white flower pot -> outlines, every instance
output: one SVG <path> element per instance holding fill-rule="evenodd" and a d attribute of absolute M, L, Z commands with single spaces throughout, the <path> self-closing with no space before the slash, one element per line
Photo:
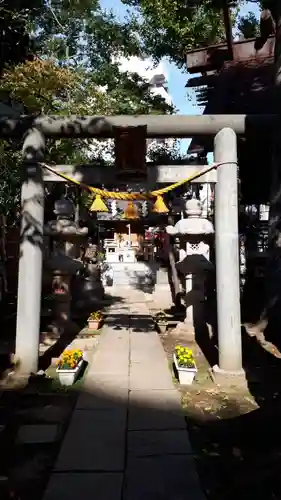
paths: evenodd
<path fill-rule="evenodd" d="M 183 368 L 178 366 L 176 355 L 174 353 L 173 357 L 174 363 L 178 373 L 179 381 L 180 385 L 191 385 L 197 372 L 197 368 L 195 364 L 193 368 Z"/>
<path fill-rule="evenodd" d="M 65 386 L 69 386 L 73 385 L 77 378 L 81 370 L 83 363 L 84 359 L 81 359 L 75 369 L 63 369 L 57 368 L 56 371 L 58 375 L 60 383 Z"/>

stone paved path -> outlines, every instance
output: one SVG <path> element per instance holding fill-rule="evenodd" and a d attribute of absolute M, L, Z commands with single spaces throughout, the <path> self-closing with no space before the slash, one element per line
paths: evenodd
<path fill-rule="evenodd" d="M 44 500 L 89 500 L 204 500 L 205 496 L 201 490 L 192 455 L 191 448 L 184 420 L 181 414 L 179 395 L 173 384 L 166 357 L 160 341 L 154 329 L 143 294 L 139 292 L 112 306 L 97 350 L 93 355 L 84 385 L 84 392 L 79 397 L 73 416 L 44 496 Z"/>

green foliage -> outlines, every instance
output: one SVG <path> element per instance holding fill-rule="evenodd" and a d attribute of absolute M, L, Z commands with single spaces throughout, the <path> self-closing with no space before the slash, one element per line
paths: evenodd
<path fill-rule="evenodd" d="M 254 14 L 251 12 L 246 16 L 242 17 L 238 19 L 237 27 L 245 39 L 257 37 L 259 33 L 259 24 L 257 19 Z"/>
<path fill-rule="evenodd" d="M 223 35 L 223 25 L 221 12 L 214 9 L 210 9 L 206 2 L 202 1 L 195 6 L 179 0 L 162 0 L 158 3 L 153 0 L 123 0 L 123 3 L 135 7 L 138 11 L 138 16 L 134 18 L 135 29 L 141 30 L 143 42 L 143 48 L 146 53 L 153 56 L 158 60 L 165 56 L 176 62 L 179 66 L 183 66 L 184 62 L 184 52 L 189 49 L 198 47 L 202 45 L 207 45 L 215 43 L 221 40 Z"/>
<path fill-rule="evenodd" d="M 198 47 L 211 45 L 225 41 L 225 32 L 222 8 L 224 4 L 223 0 L 161 0 L 157 2 L 153 0 L 122 0 L 123 3 L 133 9 L 134 15 L 132 21 L 135 31 L 141 32 L 142 40 L 142 50 L 147 54 L 159 60 L 163 57 L 167 57 L 181 68 L 185 65 L 185 52 Z M 253 14 L 244 17 L 239 15 L 240 7 L 246 2 L 238 0 L 229 2 L 233 26 L 238 28 L 238 32 L 242 33 L 247 38 L 257 31 L 258 23 Z M 269 0 L 272 4 L 277 0 Z M 253 2 L 260 4 L 258 0 Z"/>
<path fill-rule="evenodd" d="M 19 165 L 20 159 L 20 144 L 15 144 L 15 142 L 1 140 L 0 143 L 0 213 L 2 213 L 12 220 L 16 220 L 19 215 L 19 211 L 20 193 L 19 189 L 20 175 Z"/>
<path fill-rule="evenodd" d="M 1 41 L 0 62 L 0 74 L 7 64 L 16 64 L 31 57 L 33 48 L 32 41 L 28 34 L 28 27 L 33 16 L 39 15 L 41 10 L 43 7 L 43 0 L 2 0 L 0 4 L 0 25 Z"/>
<path fill-rule="evenodd" d="M 6 57 L 2 62 L 2 77 L 0 81 L 0 98 L 8 104 L 12 102 L 21 104 L 25 113 L 46 114 L 68 114 L 87 115 L 100 114 L 165 113 L 174 111 L 161 98 L 152 96 L 146 82 L 137 75 L 121 72 L 117 64 L 112 61 L 113 57 L 139 54 L 140 46 L 138 38 L 130 29 L 130 23 L 122 23 L 115 19 L 114 14 L 102 10 L 98 0 L 56 0 L 45 2 L 41 0 L 8 0 L 1 3 L 0 10 L 0 27 L 5 30 Z M 0 148 L 2 152 L 0 163 L 0 207 L 13 218 L 18 214 L 18 203 L 20 180 L 20 155 L 18 150 L 14 151 L 9 142 L 0 141 Z M 86 140 L 48 140 L 46 160 L 56 163 L 81 163 L 87 161 L 87 152 L 91 141 Z M 30 55 L 31 49 L 35 58 Z"/>

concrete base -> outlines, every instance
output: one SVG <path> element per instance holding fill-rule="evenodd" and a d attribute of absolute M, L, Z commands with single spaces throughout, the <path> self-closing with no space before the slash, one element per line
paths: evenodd
<path fill-rule="evenodd" d="M 228 371 L 220 369 L 218 365 L 214 365 L 210 370 L 210 374 L 213 381 L 217 385 L 225 388 L 229 388 L 231 387 L 241 389 L 247 389 L 248 385 L 247 386 L 247 381 L 244 369 L 237 371 Z"/>

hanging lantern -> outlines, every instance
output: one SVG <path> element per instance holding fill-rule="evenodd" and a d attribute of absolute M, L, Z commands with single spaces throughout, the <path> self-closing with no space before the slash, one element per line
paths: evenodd
<path fill-rule="evenodd" d="M 127 219 L 138 219 L 139 217 L 138 211 L 137 210 L 133 202 L 134 201 L 129 201 L 126 208 L 124 212 L 124 218 Z"/>
<path fill-rule="evenodd" d="M 92 212 L 108 212 L 108 209 L 106 205 L 101 197 L 101 195 L 97 194 L 99 195 L 96 195 L 95 199 L 89 209 Z"/>
<path fill-rule="evenodd" d="M 168 213 L 169 211 L 169 210 L 166 205 L 162 196 L 160 195 L 158 195 L 154 205 L 152 211 L 156 213 Z"/>

